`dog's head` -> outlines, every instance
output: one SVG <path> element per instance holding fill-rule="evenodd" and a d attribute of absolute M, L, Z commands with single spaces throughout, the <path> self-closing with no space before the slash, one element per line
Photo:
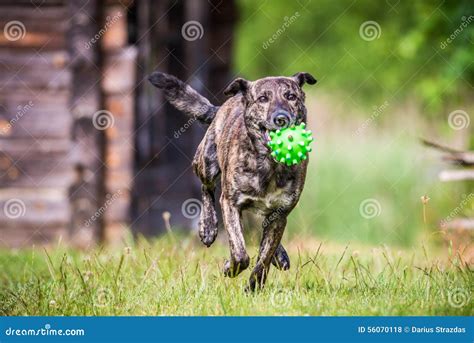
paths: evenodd
<path fill-rule="evenodd" d="M 234 79 L 223 93 L 228 96 L 233 96 L 241 93 L 246 108 L 244 114 L 245 123 L 250 134 L 255 138 L 266 144 L 269 139 L 269 131 L 285 128 L 294 124 L 298 125 L 302 122 L 306 122 L 306 108 L 304 103 L 305 97 L 302 87 L 305 83 L 313 85 L 317 82 L 315 78 L 308 73 L 301 72 L 289 77 L 270 77 L 264 78 L 254 81 L 250 81 L 240 78 Z"/>

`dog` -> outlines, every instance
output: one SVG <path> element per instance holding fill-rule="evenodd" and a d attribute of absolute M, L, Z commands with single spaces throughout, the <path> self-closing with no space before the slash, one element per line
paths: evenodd
<path fill-rule="evenodd" d="M 235 277 L 249 267 L 250 261 L 245 244 L 241 216 L 243 210 L 252 210 L 264 216 L 262 227 L 263 232 L 256 264 L 251 273 L 247 289 L 253 291 L 264 286 L 271 263 L 281 270 L 289 270 L 290 262 L 287 252 L 280 242 L 287 223 L 287 216 L 297 204 L 304 186 L 308 159 L 297 165 L 287 166 L 277 162 L 271 157 L 268 145 L 269 132 L 306 122 L 307 112 L 305 105 L 305 94 L 302 89 L 304 84 L 316 84 L 316 80 L 310 73 L 300 72 L 290 77 L 266 77 L 252 82 L 239 77 L 232 81 L 223 92 L 228 98 L 222 106 L 215 106 L 191 87 L 175 77 L 155 70 L 149 77 L 149 81 L 156 87 L 161 89 L 166 100 L 179 110 L 201 122 L 210 125 L 198 147 L 192 164 L 194 171 L 202 182 L 202 207 L 199 223 L 199 235 L 202 242 L 208 247 L 214 242 L 218 233 L 218 221 L 215 206 L 215 198 L 214 194 L 219 177 L 221 184 L 221 194 L 220 201 L 225 229 L 228 235 L 230 251 L 230 259 L 225 262 L 223 270 L 226 276 Z"/>

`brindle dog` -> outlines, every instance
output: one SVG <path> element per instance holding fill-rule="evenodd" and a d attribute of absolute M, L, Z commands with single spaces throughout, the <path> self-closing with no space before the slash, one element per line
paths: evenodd
<path fill-rule="evenodd" d="M 189 116 L 210 125 L 196 152 L 193 162 L 194 171 L 202 182 L 202 198 L 203 206 L 200 217 L 199 234 L 202 241 L 208 247 L 215 241 L 218 231 L 217 218 L 214 201 L 214 192 L 220 175 L 222 192 L 220 200 L 225 228 L 227 232 L 230 246 L 230 259 L 224 264 L 224 275 L 235 277 L 249 266 L 250 260 L 246 250 L 241 219 L 242 210 L 253 210 L 263 215 L 263 234 L 256 264 L 250 276 L 249 285 L 250 290 L 263 287 L 271 263 L 281 270 L 289 270 L 290 262 L 287 252 L 280 243 L 287 221 L 287 217 L 297 203 L 303 189 L 308 161 L 288 167 L 273 160 L 267 145 L 270 131 L 306 121 L 305 95 L 301 87 L 306 83 L 315 85 L 316 81 L 309 73 L 300 72 L 290 77 L 269 77 L 253 81 L 237 78 L 225 89 L 224 94 L 231 97 L 221 106 L 215 106 L 189 86 L 173 76 L 156 71 L 148 77 L 152 84 L 163 91 L 165 98 L 174 106 Z"/>

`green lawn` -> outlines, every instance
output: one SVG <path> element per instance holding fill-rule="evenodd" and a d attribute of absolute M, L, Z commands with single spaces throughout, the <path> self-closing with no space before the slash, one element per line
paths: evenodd
<path fill-rule="evenodd" d="M 432 255 L 433 249 L 429 250 L 421 246 L 415 250 L 397 250 L 381 246 L 373 248 L 364 246 L 353 247 L 320 242 L 308 237 L 297 237 L 286 243 L 292 262 L 291 271 L 282 272 L 272 268 L 266 288 L 257 294 L 247 294 L 243 291 L 250 271 L 246 271 L 235 279 L 228 279 L 221 274 L 220 270 L 228 252 L 225 244 L 218 242 L 209 249 L 199 244 L 194 236 L 168 236 L 149 242 L 143 240 L 124 248 L 98 248 L 87 253 L 60 247 L 32 250 L 0 251 L 0 315 L 7 315 L 473 315 L 471 289 L 473 282 L 472 270 L 456 256 Z M 249 251 L 254 260 L 257 247 L 249 247 Z"/>

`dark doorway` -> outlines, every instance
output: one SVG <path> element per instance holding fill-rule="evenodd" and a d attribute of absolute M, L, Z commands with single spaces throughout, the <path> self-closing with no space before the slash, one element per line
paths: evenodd
<path fill-rule="evenodd" d="M 175 75 L 188 83 L 215 104 L 224 102 L 222 91 L 230 80 L 231 56 L 236 9 L 234 1 L 158 1 L 144 0 L 136 2 L 129 14 L 130 42 L 138 47 L 136 106 L 136 127 L 135 176 L 132 195 L 132 228 L 134 232 L 149 235 L 158 233 L 166 229 L 162 214 L 169 212 L 171 226 L 190 228 L 196 224 L 197 218 L 183 215 L 182 210 L 183 203 L 189 199 L 200 198 L 200 186 L 198 178 L 193 174 L 191 163 L 196 148 L 203 136 L 206 128 L 200 124 L 192 121 L 163 101 L 160 92 L 147 82 L 147 76 L 155 69 Z"/>

